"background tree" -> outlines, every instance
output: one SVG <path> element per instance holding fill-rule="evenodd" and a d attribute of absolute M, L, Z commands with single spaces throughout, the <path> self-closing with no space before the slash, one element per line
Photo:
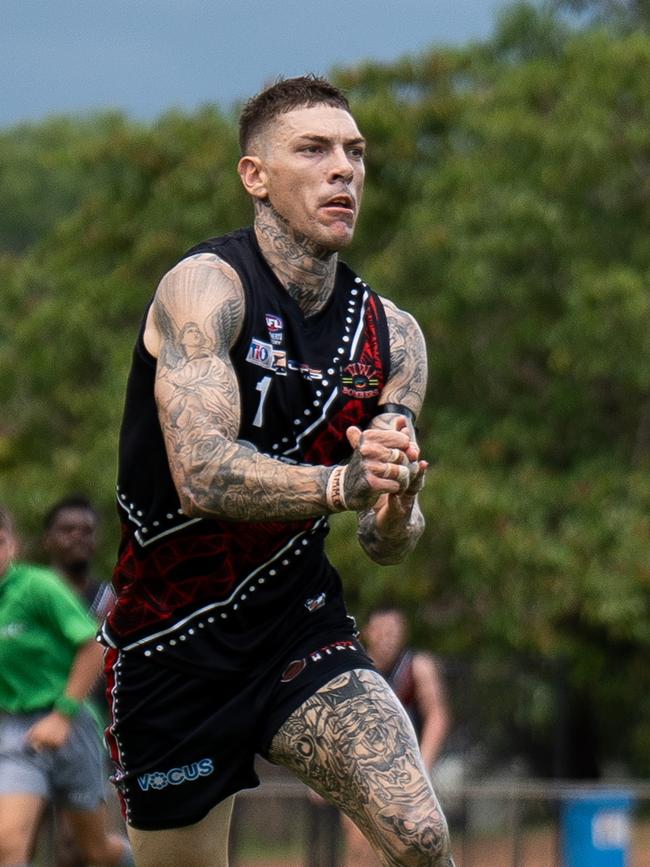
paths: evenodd
<path fill-rule="evenodd" d="M 552 0 L 551 8 L 577 13 L 585 20 L 597 23 L 602 23 L 626 30 L 639 27 L 647 29 L 650 24 L 650 2 L 646 0 Z"/>

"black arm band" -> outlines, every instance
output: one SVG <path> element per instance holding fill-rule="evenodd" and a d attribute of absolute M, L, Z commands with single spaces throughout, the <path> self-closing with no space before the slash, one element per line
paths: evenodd
<path fill-rule="evenodd" d="M 404 405 L 400 404 L 387 403 L 378 406 L 376 416 L 385 413 L 393 413 L 406 416 L 415 425 L 415 414 L 410 408 Z"/>

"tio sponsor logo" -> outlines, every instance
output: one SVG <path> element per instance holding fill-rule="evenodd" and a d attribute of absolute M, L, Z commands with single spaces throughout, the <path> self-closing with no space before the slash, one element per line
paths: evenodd
<path fill-rule="evenodd" d="M 155 790 L 161 790 L 170 785 L 177 786 L 214 773 L 214 766 L 212 760 L 207 757 L 191 764 L 173 768 L 167 771 L 156 771 L 142 775 L 138 777 L 138 783 L 142 791 Z"/>
<path fill-rule="evenodd" d="M 274 360 L 273 357 L 273 346 L 263 341 L 253 338 L 249 347 L 246 360 L 251 363 L 269 369 L 273 367 Z"/>

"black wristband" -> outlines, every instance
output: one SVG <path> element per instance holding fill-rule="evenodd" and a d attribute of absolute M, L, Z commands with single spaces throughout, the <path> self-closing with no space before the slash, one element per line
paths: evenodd
<path fill-rule="evenodd" d="M 378 406 L 376 416 L 385 413 L 393 413 L 406 416 L 414 425 L 415 421 L 415 413 L 408 407 L 401 404 L 388 403 Z"/>

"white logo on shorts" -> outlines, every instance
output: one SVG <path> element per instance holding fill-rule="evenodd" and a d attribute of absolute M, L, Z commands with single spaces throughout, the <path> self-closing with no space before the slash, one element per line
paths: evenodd
<path fill-rule="evenodd" d="M 214 766 L 212 760 L 207 757 L 191 764 L 173 768 L 167 771 L 156 771 L 139 776 L 138 783 L 141 789 L 146 792 L 150 789 L 161 790 L 170 785 L 180 785 L 186 782 L 192 781 L 204 776 L 208 776 L 214 772 Z"/>

